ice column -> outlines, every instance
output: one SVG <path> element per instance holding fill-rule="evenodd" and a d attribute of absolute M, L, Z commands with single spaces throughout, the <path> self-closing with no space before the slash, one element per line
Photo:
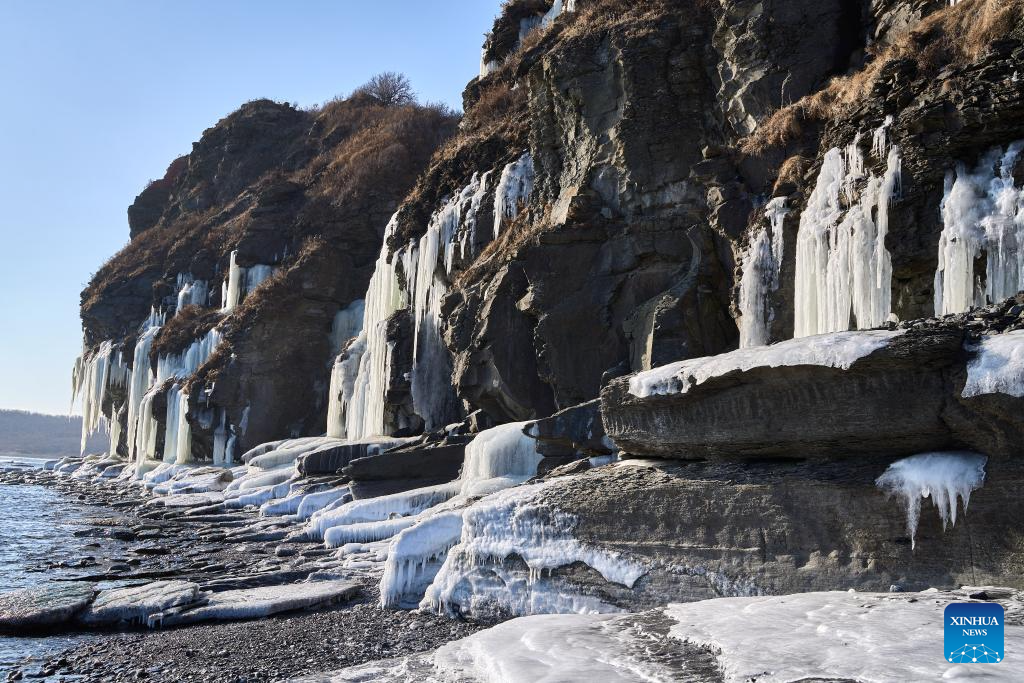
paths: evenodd
<path fill-rule="evenodd" d="M 760 228 L 751 243 L 744 258 L 739 296 L 740 320 L 740 347 L 760 346 L 769 343 L 769 326 L 774 316 L 769 303 L 769 294 L 779 288 L 781 266 L 784 253 L 784 220 L 789 211 L 784 197 L 776 197 L 766 205 L 765 215 L 769 225 Z"/>
<path fill-rule="evenodd" d="M 856 328 L 864 329 L 880 325 L 889 319 L 891 311 L 891 260 L 884 241 L 888 230 L 888 206 L 899 191 L 901 159 L 898 147 L 886 145 L 888 121 L 873 136 L 873 149 L 876 154 L 885 153 L 886 169 L 881 177 L 866 173 L 859 135 L 844 151 L 834 147 L 826 153 L 815 187 L 801 216 L 797 239 L 795 310 L 795 337 Z"/>
<path fill-rule="evenodd" d="M 962 163 L 947 175 L 943 200 L 940 206 L 943 226 L 938 248 L 938 262 L 934 282 L 934 306 L 937 315 L 957 313 L 1011 296 L 1024 287 L 1024 185 L 1017 187 L 1014 182 L 1013 171 L 1024 143 L 1020 141 L 1010 144 L 1005 153 L 997 148 L 985 155 L 973 171 L 968 171 Z M 974 272 L 975 261 L 984 257 L 986 264 L 985 275 Z"/>
<path fill-rule="evenodd" d="M 494 238 L 498 237 L 504 224 L 517 215 L 525 205 L 532 191 L 535 173 L 532 156 L 527 152 L 514 162 L 506 166 L 502 171 L 495 194 L 494 223 Z"/>

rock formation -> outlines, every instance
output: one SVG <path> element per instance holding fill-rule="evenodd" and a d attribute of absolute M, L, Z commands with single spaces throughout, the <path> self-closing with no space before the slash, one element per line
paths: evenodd
<path fill-rule="evenodd" d="M 462 121 L 434 107 L 384 106 L 363 94 L 312 112 L 259 100 L 220 121 L 129 209 L 132 242 L 99 272 L 82 296 L 86 349 L 75 375 L 87 398 L 86 429 L 112 420 L 116 450 L 152 488 L 196 476 L 170 464 L 246 462 L 235 481 L 205 492 L 214 507 L 262 506 L 263 514 L 295 514 L 302 527 L 274 537 L 323 541 L 354 562 L 384 563 L 380 603 L 497 618 L 529 612 L 631 609 L 716 596 L 991 583 L 1024 587 L 1024 555 L 1009 527 L 1019 524 L 1024 383 L 1024 118 L 1024 4 L 1018 0 L 719 1 L 509 0 L 484 45 L 480 76 L 466 85 Z M 941 511 L 920 511 L 927 496 Z"/>

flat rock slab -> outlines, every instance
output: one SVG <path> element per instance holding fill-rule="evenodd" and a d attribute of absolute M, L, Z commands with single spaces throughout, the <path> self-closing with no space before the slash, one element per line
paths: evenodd
<path fill-rule="evenodd" d="M 196 601 L 199 593 L 199 584 L 183 581 L 169 580 L 154 582 L 140 586 L 105 590 L 98 595 L 92 605 L 79 615 L 79 619 L 82 623 L 93 625 L 111 625 L 121 623 L 146 623 L 150 616 L 173 607 L 190 604 Z"/>
<path fill-rule="evenodd" d="M 337 580 L 318 582 L 293 584 L 246 589 L 232 590 L 211 594 L 205 604 L 195 607 L 178 608 L 151 616 L 149 626 L 168 626 L 210 621 L 236 620 L 265 617 L 279 613 L 310 608 L 351 598 L 360 590 L 359 584 L 353 581 Z"/>
<path fill-rule="evenodd" d="M 152 499 L 147 503 L 148 505 L 168 507 L 168 508 L 187 507 L 194 507 L 212 505 L 220 503 L 224 501 L 224 494 L 217 492 L 206 492 L 203 493 L 172 494 L 165 496 Z"/>
<path fill-rule="evenodd" d="M 68 584 L 52 585 L 48 584 L 14 591 L 0 595 L 0 631 L 12 631 L 18 629 L 44 629 L 68 622 L 91 602 L 96 591 L 90 584 Z"/>

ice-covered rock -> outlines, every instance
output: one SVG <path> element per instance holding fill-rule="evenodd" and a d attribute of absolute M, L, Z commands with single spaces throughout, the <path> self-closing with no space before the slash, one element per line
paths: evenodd
<path fill-rule="evenodd" d="M 205 595 L 202 604 L 194 607 L 187 606 L 174 608 L 151 615 L 148 620 L 149 627 L 169 626 L 210 621 L 220 621 L 259 618 L 285 612 L 306 609 L 320 605 L 333 603 L 350 598 L 360 590 L 358 582 L 339 580 L 299 583 L 224 591 Z"/>
<path fill-rule="evenodd" d="M 198 584 L 177 580 L 155 581 L 139 586 L 102 590 L 91 605 L 77 617 L 86 625 L 111 625 L 121 623 L 138 623 L 145 624 L 150 616 L 172 607 L 190 604 L 196 600 L 199 592 Z"/>
<path fill-rule="evenodd" d="M 75 583 L 53 583 L 22 589 L 0 594 L 0 632 L 7 632 L 51 628 L 69 621 L 91 602 L 96 592 L 92 585 Z"/>
<path fill-rule="evenodd" d="M 968 374 L 966 384 L 961 394 L 964 398 L 986 394 L 999 393 L 1017 397 L 1024 397 L 1024 330 L 1018 330 L 985 337 L 973 350 L 974 355 L 968 363 L 967 368 Z"/>

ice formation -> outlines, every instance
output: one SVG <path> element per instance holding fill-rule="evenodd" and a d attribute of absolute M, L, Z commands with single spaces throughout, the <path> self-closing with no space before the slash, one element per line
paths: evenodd
<path fill-rule="evenodd" d="M 139 586 L 116 588 L 101 591 L 94 601 L 79 617 L 82 622 L 90 625 L 128 623 L 145 623 L 150 615 L 174 606 L 187 604 L 195 601 L 199 587 L 196 583 L 176 580 L 157 581 Z"/>
<path fill-rule="evenodd" d="M 912 549 L 916 544 L 915 536 L 920 516 L 921 499 L 930 497 L 937 508 L 945 530 L 948 525 L 956 525 L 958 499 L 962 499 L 964 511 L 966 512 L 971 493 L 983 485 L 987 460 L 985 456 L 967 452 L 940 452 L 915 455 L 895 462 L 876 480 L 876 485 L 891 495 L 902 497 L 907 513 L 907 529 L 912 541 Z"/>
<path fill-rule="evenodd" d="M 962 164 L 947 174 L 941 209 L 943 228 L 938 247 L 938 261 L 934 285 L 934 306 L 937 315 L 957 313 L 1011 296 L 1024 287 L 1024 187 L 1015 187 L 1013 169 L 1024 146 L 1024 141 L 1011 143 L 1004 153 L 997 147 L 985 155 L 974 170 L 970 171 Z M 974 271 L 976 261 L 982 258 L 986 260 L 985 277 Z"/>
<path fill-rule="evenodd" d="M 529 422 L 519 422 L 501 425 L 484 431 L 477 435 L 475 439 L 466 446 L 465 458 L 460 477 L 462 494 L 472 495 L 480 483 L 500 478 L 507 478 L 510 486 L 526 480 L 535 475 L 542 457 L 536 451 L 536 440 L 523 432 Z"/>
<path fill-rule="evenodd" d="M 995 393 L 999 393 L 1017 397 L 1024 397 L 1024 330 L 1017 330 L 1001 334 L 984 337 L 978 345 L 971 349 L 975 354 L 967 364 L 968 377 L 961 395 L 967 397 Z"/>
<path fill-rule="evenodd" d="M 203 280 L 195 280 L 190 273 L 179 273 L 177 277 L 177 292 L 175 312 L 179 311 L 188 305 L 206 306 L 208 299 L 208 283 Z"/>
<path fill-rule="evenodd" d="M 797 239 L 795 287 L 795 337 L 801 337 L 827 332 L 876 327 L 889 319 L 891 311 L 891 259 L 884 242 L 888 231 L 888 206 L 899 193 L 901 168 L 900 148 L 887 145 L 887 131 L 892 122 L 890 118 L 874 132 L 872 148 L 876 156 L 885 156 L 886 169 L 881 177 L 866 172 L 860 133 L 845 150 L 834 148 L 826 153 L 813 191 L 801 216 Z"/>
<path fill-rule="evenodd" d="M 608 551 L 578 542 L 571 534 L 576 518 L 549 508 L 538 496 L 551 481 L 508 489 L 491 495 L 463 511 L 462 535 L 458 544 L 452 548 L 421 602 L 421 608 L 442 611 L 493 609 L 521 614 L 574 611 L 608 611 L 612 609 L 595 600 L 585 598 L 570 591 L 564 592 L 551 585 L 538 585 L 543 572 L 581 561 L 597 571 L 608 581 L 631 587 L 647 570 L 641 565 L 625 558 L 618 552 Z M 502 566 L 504 559 L 512 555 L 520 557 L 530 570 L 526 576 L 517 576 Z M 502 579 L 497 582 L 492 579 L 496 574 Z"/>
<path fill-rule="evenodd" d="M 541 26 L 545 28 L 551 25 L 558 16 L 564 12 L 567 13 L 575 11 L 575 0 L 554 0 L 553 4 L 549 11 L 545 14 L 541 20 Z"/>
<path fill-rule="evenodd" d="M 222 284 L 222 312 L 229 313 L 240 304 L 245 295 L 252 292 L 257 286 L 272 275 L 274 271 L 273 265 L 257 264 L 249 268 L 240 267 L 237 263 L 237 250 L 231 252 L 230 257 L 228 276 Z"/>
<path fill-rule="evenodd" d="M 718 355 L 680 361 L 636 374 L 629 381 L 629 390 L 632 395 L 643 398 L 655 395 L 686 393 L 689 389 L 710 379 L 735 371 L 748 371 L 755 368 L 807 365 L 815 365 L 847 369 L 856 361 L 885 346 L 905 331 L 868 330 L 837 332 L 789 340 L 765 347 L 742 349 Z"/>
<path fill-rule="evenodd" d="M 789 213 L 785 197 L 776 197 L 766 204 L 765 213 L 768 225 L 760 228 L 754 237 L 744 257 L 739 297 L 739 306 L 741 315 L 739 327 L 741 348 L 764 345 L 769 342 L 769 326 L 774 316 L 769 301 L 770 294 L 779 288 L 780 274 L 784 253 L 784 218 Z"/>
<path fill-rule="evenodd" d="M 125 385 L 129 380 L 130 372 L 123 362 L 120 350 L 110 341 L 103 341 L 93 355 L 88 355 L 84 350 L 75 363 L 72 379 L 72 397 L 81 396 L 83 420 L 82 424 L 81 451 L 84 452 L 88 437 L 99 429 L 104 420 L 103 407 L 108 387 Z"/>
<path fill-rule="evenodd" d="M 519 214 L 532 193 L 535 173 L 532 156 L 527 152 L 515 161 L 507 165 L 502 171 L 495 194 L 494 211 L 493 238 L 497 238 L 501 232 L 503 225 Z"/>
<path fill-rule="evenodd" d="M 463 521 L 462 511 L 454 510 L 435 514 L 412 526 L 406 528 L 396 535 L 390 546 L 384 574 L 380 583 L 381 604 L 385 607 L 415 607 L 436 575 L 449 550 L 459 542 L 462 533 Z"/>
<path fill-rule="evenodd" d="M 365 313 L 365 301 L 360 299 L 352 302 L 346 307 L 341 309 L 336 313 L 332 323 L 331 336 L 333 353 L 337 355 L 341 352 L 344 346 L 349 340 L 358 336 L 361 332 Z"/>
<path fill-rule="evenodd" d="M 391 253 L 389 249 L 397 230 L 397 216 L 393 216 L 385 230 L 385 239 L 366 295 L 361 331 L 336 360 L 332 368 L 329 394 L 328 435 L 354 441 L 384 435 L 409 425 L 395 423 L 395 417 L 386 415 L 385 395 L 389 373 L 389 358 L 392 350 L 387 337 L 387 319 L 395 312 L 407 307 L 414 321 L 413 362 L 411 377 L 413 409 L 429 429 L 445 426 L 459 413 L 459 405 L 451 386 L 451 357 L 440 335 L 440 305 L 458 266 L 476 256 L 475 250 L 491 235 L 481 235 L 478 227 L 492 172 L 473 175 L 470 183 L 449 199 L 433 214 L 423 235 Z M 521 210 L 532 185 L 532 163 L 528 153 L 502 171 L 502 179 L 495 191 L 495 228 Z"/>

